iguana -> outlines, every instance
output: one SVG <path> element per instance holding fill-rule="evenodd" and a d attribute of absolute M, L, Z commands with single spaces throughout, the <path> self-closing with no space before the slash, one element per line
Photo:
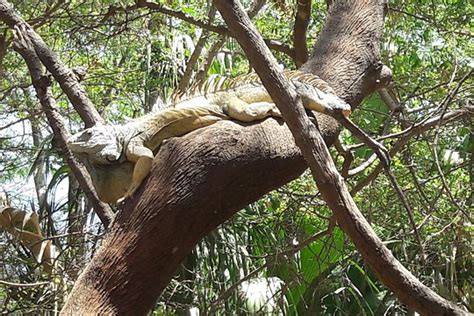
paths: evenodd
<path fill-rule="evenodd" d="M 192 92 L 196 96 L 184 98 L 174 102 L 174 108 L 168 108 L 159 112 L 147 115 L 123 125 L 96 125 L 72 136 L 68 141 L 69 148 L 84 161 L 90 173 L 100 199 L 109 203 L 128 198 L 136 191 L 151 169 L 153 158 L 164 139 L 183 135 L 196 129 L 210 125 L 221 120 L 234 120 L 244 122 L 250 122 L 271 116 L 280 117 L 281 115 L 268 93 L 254 74 L 210 85 L 204 87 L 205 92 Z M 306 109 L 328 114 L 339 112 L 346 116 L 352 112 L 348 104 L 336 96 L 330 87 L 318 77 L 297 71 L 284 72 L 294 86 Z"/>

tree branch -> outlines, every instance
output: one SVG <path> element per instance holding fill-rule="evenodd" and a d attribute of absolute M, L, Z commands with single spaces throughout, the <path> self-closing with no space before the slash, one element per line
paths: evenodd
<path fill-rule="evenodd" d="M 295 61 L 298 68 L 302 66 L 308 59 L 307 34 L 307 29 L 310 21 L 312 0 L 298 0 L 297 3 L 297 11 L 295 19 L 293 43 L 295 54 Z"/>
<path fill-rule="evenodd" d="M 24 59 L 30 72 L 32 82 L 43 110 L 53 131 L 65 159 L 77 180 L 81 188 L 92 205 L 94 210 L 106 229 L 111 222 L 114 216 L 110 206 L 100 201 L 94 188 L 89 175 L 85 169 L 74 157 L 72 153 L 67 146 L 66 141 L 69 135 L 51 92 L 51 83 L 44 73 L 42 64 L 35 52 L 33 45 L 21 30 L 15 29 L 15 35 L 14 48 Z"/>
<path fill-rule="evenodd" d="M 136 5 L 129 7 L 132 8 L 147 8 L 153 11 L 159 12 L 167 15 L 172 16 L 184 21 L 202 28 L 202 29 L 210 31 L 221 35 L 228 36 L 232 36 L 231 32 L 227 28 L 223 26 L 217 26 L 210 23 L 198 20 L 191 16 L 183 12 L 170 9 L 165 6 L 161 4 L 144 0 L 138 0 Z M 283 43 L 270 39 L 265 39 L 266 44 L 270 49 L 289 55 L 293 60 L 295 57 L 295 53 L 294 49 Z M 251 12 L 256 12 L 259 8 L 259 3 L 253 8 Z"/>
<path fill-rule="evenodd" d="M 139 190 L 117 216 L 101 247 L 77 281 L 62 311 L 63 314 L 79 313 L 83 314 L 94 313 L 145 314 L 153 307 L 157 297 L 169 283 L 182 261 L 202 238 L 246 205 L 257 200 L 264 194 L 299 176 L 306 167 L 300 151 L 295 145 L 291 133 L 279 120 L 271 118 L 257 124 L 239 124 L 235 122 L 224 121 L 165 142 L 155 157 L 152 171 Z M 331 5 L 326 23 L 310 60 L 303 66 L 304 70 L 318 75 L 330 83 L 337 93 L 354 107 L 369 93 L 375 90 L 379 58 L 378 43 L 381 37 L 383 25 L 383 4 L 379 1 L 348 1 L 342 0 Z M 317 122 L 327 144 L 331 144 L 335 139 L 339 128 L 334 119 L 324 115 L 316 115 Z M 352 227 L 357 231 L 364 227 Z"/>
<path fill-rule="evenodd" d="M 4 0 L 0 0 L 0 19 L 11 28 L 18 26 L 23 28 L 24 37 L 28 37 L 31 42 L 38 57 L 48 70 L 52 74 L 68 97 L 70 101 L 85 123 L 86 127 L 90 127 L 98 123 L 104 123 L 103 119 L 97 111 L 91 100 L 87 96 L 84 90 L 71 70 L 66 67 L 55 53 L 51 51 L 42 39 L 14 10 L 13 6 Z"/>
<path fill-rule="evenodd" d="M 177 91 L 184 91 L 188 86 L 192 75 L 193 69 L 197 63 L 203 49 L 209 38 L 209 30 L 204 29 L 197 42 L 195 48 L 190 57 L 186 65 L 185 71 L 178 84 Z M 217 42 L 211 48 L 208 52 L 208 60 L 206 60 L 206 64 L 202 70 L 202 80 L 206 76 L 209 68 L 215 56 L 222 45 L 220 43 L 225 43 L 227 36 L 221 35 Z M 249 17 L 252 18 L 257 15 L 260 10 L 263 6 L 265 2 L 264 0 L 258 0 L 254 2 L 252 7 L 248 13 Z M 209 23 L 213 23 L 216 12 L 215 6 L 211 6 L 208 15 Z"/>
<path fill-rule="evenodd" d="M 390 156 L 393 157 L 399 152 L 412 137 L 419 135 L 434 127 L 447 124 L 463 117 L 472 117 L 474 114 L 474 107 L 471 106 L 466 107 L 451 111 L 442 116 L 434 117 L 416 124 L 409 128 L 400 132 L 380 137 L 379 140 L 387 139 L 396 137 L 400 137 L 392 147 L 389 152 Z M 383 169 L 383 165 L 379 164 L 374 169 L 371 174 L 358 183 L 351 191 L 351 195 L 354 195 L 374 180 Z M 359 147 L 357 146 L 351 146 L 351 149 Z"/>
<path fill-rule="evenodd" d="M 310 168 L 319 190 L 337 218 L 339 226 L 348 234 L 365 260 L 371 267 L 382 281 L 394 292 L 401 301 L 421 313 L 433 315 L 456 314 L 462 315 L 462 311 L 458 307 L 441 297 L 424 285 L 399 263 L 389 250 L 376 235 L 353 201 L 343 180 L 339 175 L 319 132 L 315 126 L 311 124 L 303 108 L 301 101 L 287 79 L 278 71 L 278 67 L 269 49 L 265 46 L 262 38 L 251 23 L 237 0 L 214 0 L 215 4 L 229 27 L 245 52 L 249 60 L 280 110 L 293 135 L 295 140 Z M 367 1 L 364 5 L 359 1 L 360 6 L 370 6 L 375 10 L 379 10 L 382 19 L 384 9 Z"/>

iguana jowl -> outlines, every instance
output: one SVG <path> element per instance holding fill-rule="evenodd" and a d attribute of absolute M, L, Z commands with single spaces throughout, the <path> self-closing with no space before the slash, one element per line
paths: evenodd
<path fill-rule="evenodd" d="M 84 161 L 90 173 L 100 199 L 109 203 L 128 198 L 136 191 L 151 169 L 153 158 L 163 141 L 168 138 L 183 135 L 196 129 L 210 125 L 218 121 L 227 119 L 245 122 L 250 122 L 272 116 L 281 117 L 280 113 L 266 90 L 255 75 L 249 75 L 237 80 L 229 81 L 223 91 L 219 85 L 208 88 L 208 92 L 175 103 L 175 107 L 147 115 L 124 125 L 96 125 L 72 136 L 68 141 L 69 148 Z M 350 106 L 335 95 L 325 82 L 315 76 L 293 71 L 284 73 L 292 82 L 306 109 L 328 114 L 339 111 L 348 116 L 351 110 Z"/>

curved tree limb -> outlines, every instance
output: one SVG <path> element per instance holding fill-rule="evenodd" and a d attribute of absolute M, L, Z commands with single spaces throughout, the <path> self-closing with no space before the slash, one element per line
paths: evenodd
<path fill-rule="evenodd" d="M 298 0 L 297 3 L 297 10 L 295 20 L 293 39 L 293 43 L 295 54 L 295 61 L 298 68 L 302 66 L 308 59 L 307 34 L 307 30 L 310 22 L 311 12 L 312 0 Z"/>
<path fill-rule="evenodd" d="M 106 229 L 113 219 L 114 214 L 109 205 L 99 200 L 89 175 L 85 168 L 76 160 L 67 145 L 66 141 L 69 136 L 62 117 L 59 112 L 54 98 L 51 91 L 51 83 L 44 73 L 43 66 L 27 36 L 26 38 L 18 27 L 15 31 L 14 49 L 23 57 L 29 69 L 33 85 L 42 108 L 45 113 L 51 127 L 66 161 L 70 167 L 80 186 L 93 207 L 94 211 L 98 216 Z"/>
<path fill-rule="evenodd" d="M 52 51 L 49 48 L 38 34 L 33 30 L 31 26 L 22 19 L 15 11 L 11 4 L 4 0 L 0 0 L 0 20 L 7 24 L 12 30 L 15 26 L 23 28 L 23 36 L 28 37 L 34 47 L 35 53 L 48 70 L 52 74 L 68 97 L 72 104 L 83 120 L 87 128 L 98 123 L 104 123 L 103 119 L 97 111 L 91 100 L 87 96 L 85 92 L 73 72 L 64 65 L 56 54 Z"/>
<path fill-rule="evenodd" d="M 301 101 L 287 79 L 278 70 L 278 66 L 269 49 L 265 47 L 263 40 L 244 12 L 238 0 L 214 0 L 214 2 L 245 52 L 250 61 L 281 112 L 293 135 L 295 140 L 310 168 L 319 190 L 337 218 L 338 224 L 351 238 L 364 259 L 378 276 L 397 296 L 404 303 L 421 313 L 427 315 L 463 314 L 462 310 L 450 302 L 446 300 L 424 285 L 405 268 L 393 255 L 377 236 L 354 202 L 342 178 L 339 174 L 323 141 L 316 127 L 312 125 L 306 115 Z M 364 10 L 370 7 L 374 10 L 380 10 L 375 3 L 359 1 L 359 9 Z M 383 8 L 379 15 L 383 16 Z"/>
<path fill-rule="evenodd" d="M 268 191 L 276 188 L 300 175 L 307 166 L 288 129 L 277 120 L 268 119 L 258 124 L 248 125 L 225 121 L 167 141 L 160 150 L 155 158 L 152 171 L 132 200 L 128 201 L 123 210 L 117 217 L 101 248 L 77 281 L 62 311 L 63 314 L 79 313 L 83 314 L 94 313 L 146 314 L 153 306 L 156 299 L 170 281 L 182 261 L 191 251 L 199 240 L 246 205 L 256 200 Z M 312 57 L 302 68 L 306 71 L 315 73 L 330 83 L 339 95 L 356 107 L 362 99 L 377 88 L 376 78 L 380 72 L 378 47 L 383 25 L 383 5 L 377 1 L 343 1 L 332 3 L 326 24 L 315 47 Z M 338 124 L 330 117 L 317 115 L 318 124 L 327 144 L 332 144 L 338 131 Z M 344 227 L 353 230 L 362 237 L 366 236 L 365 226 Z M 347 195 L 328 198 L 349 200 Z M 384 255 L 385 251 L 375 248 L 378 254 Z M 338 205 L 342 213 L 343 205 Z"/>

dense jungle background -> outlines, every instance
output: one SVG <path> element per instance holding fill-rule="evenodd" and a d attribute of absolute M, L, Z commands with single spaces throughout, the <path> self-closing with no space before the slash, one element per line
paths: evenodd
<path fill-rule="evenodd" d="M 472 227 L 472 212 L 474 201 L 474 136 L 472 114 L 474 51 L 474 5 L 468 0 L 396 0 L 388 2 L 382 46 L 382 61 L 393 70 L 393 84 L 366 99 L 352 117 L 365 131 L 397 151 L 391 166 L 414 213 L 407 212 L 386 177 L 376 169 L 371 152 L 343 129 L 340 137 L 342 144 L 354 153 L 353 167 L 346 179 L 357 203 L 376 231 L 404 266 L 439 294 L 473 312 L 474 308 Z M 330 211 L 321 198 L 309 174 L 304 175 L 245 208 L 203 240 L 186 259 L 177 275 L 157 302 L 153 313 L 157 315 L 237 314 L 312 315 L 390 315 L 411 313 L 375 277 L 342 231 L 329 225 Z M 106 121 L 119 124 L 153 111 L 165 108 L 175 90 L 185 90 L 197 82 L 217 76 L 235 76 L 251 72 L 251 67 L 237 42 L 219 27 L 205 28 L 208 24 L 223 25 L 222 19 L 210 3 L 202 0 L 144 2 L 144 6 L 134 6 L 135 2 L 99 0 L 37 1 L 10 1 L 17 10 L 67 66 L 75 69 L 88 95 Z M 88 263 L 101 243 L 105 231 L 70 171 L 57 145 L 56 138 L 38 102 L 25 62 L 12 48 L 13 33 L 0 21 L 0 188 L 2 192 L 0 220 L 0 311 L 4 314 L 54 314 L 59 310 L 82 268 Z M 301 0 L 312 5 L 311 14 L 304 20 L 308 23 L 306 42 L 293 41 L 296 29 L 295 18 L 301 8 L 294 1 L 274 0 L 241 1 L 284 69 L 297 69 L 305 59 L 296 53 L 312 47 L 325 20 L 327 1 Z M 53 83 L 53 94 L 71 133 L 82 130 L 83 123 L 58 85 Z M 341 168 L 345 157 L 331 148 L 336 164 Z M 15 211 L 23 225 L 12 227 L 9 220 Z"/>

